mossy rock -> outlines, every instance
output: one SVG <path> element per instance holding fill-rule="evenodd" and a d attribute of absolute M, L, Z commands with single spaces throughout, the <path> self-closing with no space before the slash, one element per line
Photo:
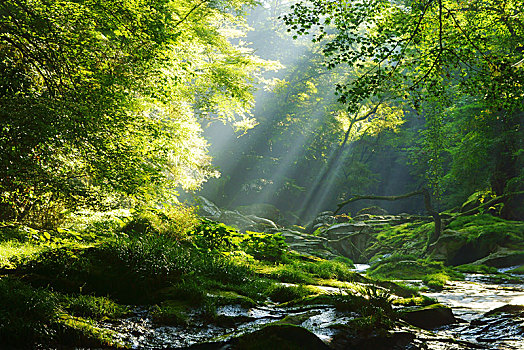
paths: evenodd
<path fill-rule="evenodd" d="M 153 323 L 157 325 L 167 325 L 171 326 L 176 325 L 188 325 L 189 318 L 188 316 L 188 312 L 190 308 L 188 304 L 180 301 L 169 300 L 163 302 L 159 305 L 153 306 L 151 310 L 151 315 Z"/>
<path fill-rule="evenodd" d="M 270 204 L 264 203 L 259 203 L 255 204 L 247 205 L 237 207 L 236 210 L 241 213 L 245 215 L 253 215 L 271 220 L 272 221 L 277 221 L 280 217 L 280 213 L 279 209 L 274 206 Z"/>
<path fill-rule="evenodd" d="M 522 265 L 522 266 L 512 269 L 506 272 L 514 274 L 524 275 L 524 265 Z"/>
<path fill-rule="evenodd" d="M 498 250 L 483 258 L 476 261 L 475 264 L 481 264 L 499 268 L 512 266 L 524 264 L 524 251 L 517 251 L 502 247 L 501 246 Z"/>
<path fill-rule="evenodd" d="M 492 316 L 504 313 L 511 314 L 523 315 L 524 317 L 524 305 L 516 305 L 508 304 L 501 307 L 491 310 L 484 314 L 484 316 Z"/>
<path fill-rule="evenodd" d="M 284 324 L 278 325 L 270 325 L 252 333 L 244 335 L 232 341 L 232 349 L 243 350 L 265 350 L 269 349 L 278 350 L 326 350 L 330 348 L 320 340 L 317 336 L 306 329 L 299 326 Z"/>
<path fill-rule="evenodd" d="M 400 318 L 410 324 L 423 329 L 431 329 L 455 323 L 457 322 L 450 307 L 439 304 L 435 304 L 429 306 L 403 311 Z"/>
<path fill-rule="evenodd" d="M 215 291 L 208 292 L 208 297 L 209 297 L 215 300 L 217 305 L 239 305 L 246 308 L 251 308 L 256 306 L 258 304 L 254 300 L 246 296 L 244 296 L 232 291 Z"/>

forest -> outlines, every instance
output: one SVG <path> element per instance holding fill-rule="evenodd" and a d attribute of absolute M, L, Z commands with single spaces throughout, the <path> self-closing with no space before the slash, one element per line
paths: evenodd
<path fill-rule="evenodd" d="M 0 5 L 0 349 L 335 349 L 411 350 L 524 349 L 524 2 L 520 0 L 1 0 Z"/>

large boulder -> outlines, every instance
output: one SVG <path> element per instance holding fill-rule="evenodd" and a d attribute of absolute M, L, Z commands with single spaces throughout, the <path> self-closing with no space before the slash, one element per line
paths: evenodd
<path fill-rule="evenodd" d="M 328 244 L 328 240 L 326 238 L 307 234 L 292 230 L 287 229 L 280 231 L 286 242 L 291 249 L 304 254 L 311 255 L 319 257 L 326 259 L 334 259 L 337 255 L 333 254 L 333 252 L 327 248 Z"/>
<path fill-rule="evenodd" d="M 253 221 L 257 224 L 257 231 L 267 231 L 268 229 L 272 229 L 277 230 L 278 226 L 272 221 L 271 220 L 253 215 L 246 215 L 246 219 L 247 218 Z"/>
<path fill-rule="evenodd" d="M 231 211 L 227 210 L 223 212 L 217 220 L 225 224 L 233 227 L 237 229 L 242 232 L 251 231 L 257 231 L 257 223 L 251 219 L 243 215 L 236 211 Z"/>
<path fill-rule="evenodd" d="M 330 348 L 319 339 L 316 335 L 304 328 L 297 326 L 285 324 L 271 325 L 265 327 L 252 333 L 247 334 L 231 341 L 231 349 L 244 350 L 242 349 L 257 350 L 278 349 L 285 350 L 327 350 Z"/>
<path fill-rule="evenodd" d="M 468 240 L 467 236 L 458 231 L 448 229 L 441 234 L 438 240 L 429 247 L 430 257 L 435 260 L 439 260 L 443 261 L 447 264 L 454 265 L 459 265 L 471 263 L 488 255 L 499 247 L 493 242 L 489 242 L 481 240 Z"/>
<path fill-rule="evenodd" d="M 332 211 L 326 211 L 318 214 L 316 218 L 306 227 L 306 231 L 307 231 L 311 233 L 315 232 L 318 228 L 328 227 L 336 223 L 337 221 Z"/>
<path fill-rule="evenodd" d="M 198 214 L 202 216 L 203 217 L 213 220 L 218 221 L 221 215 L 222 215 L 222 211 L 212 202 L 206 198 L 201 196 L 197 196 L 194 200 L 198 208 Z"/>
<path fill-rule="evenodd" d="M 496 267 L 498 268 L 509 267 L 524 264 L 524 251 L 517 251 L 503 247 L 499 247 L 496 251 L 474 262 L 474 264 L 479 264 Z"/>
<path fill-rule="evenodd" d="M 389 213 L 384 209 L 377 206 L 371 206 L 373 207 L 364 208 L 357 212 L 356 215 L 358 215 L 356 216 L 365 214 L 372 215 L 388 215 Z"/>
<path fill-rule="evenodd" d="M 235 208 L 239 213 L 246 215 L 254 215 L 260 217 L 266 218 L 274 222 L 278 222 L 281 215 L 279 209 L 274 206 L 270 204 L 264 203 L 258 203 L 242 206 Z"/>
<path fill-rule="evenodd" d="M 457 323 L 457 321 L 453 314 L 452 309 L 440 304 L 435 304 L 429 306 L 406 311 L 401 315 L 401 319 L 414 326 L 425 329 L 431 329 L 455 323 Z"/>

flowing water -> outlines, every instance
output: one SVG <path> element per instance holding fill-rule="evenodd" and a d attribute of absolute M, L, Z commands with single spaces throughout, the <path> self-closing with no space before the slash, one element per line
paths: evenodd
<path fill-rule="evenodd" d="M 318 305 L 284 308 L 273 305 L 248 309 L 233 305 L 219 307 L 216 311 L 217 318 L 223 321 L 213 323 L 205 322 L 201 310 L 194 310 L 189 316 L 192 326 L 159 326 L 154 324 L 147 310 L 137 308 L 132 317 L 111 323 L 107 322 L 99 324 L 102 328 L 110 329 L 117 332 L 122 342 L 138 349 L 153 349 L 185 347 L 198 343 L 214 341 L 224 341 L 236 336 L 254 331 L 267 324 L 282 320 L 303 326 L 311 331 L 328 344 L 337 331 L 333 325 L 347 322 L 356 315 L 340 312 L 328 305 Z M 461 350 L 477 348 L 488 349 L 524 350 L 524 312 L 510 313 L 500 313 L 496 315 L 485 315 L 489 311 L 507 305 L 524 305 L 524 282 L 516 284 L 495 284 L 478 275 L 470 275 L 463 281 L 450 281 L 443 290 L 438 292 L 425 292 L 424 295 L 437 299 L 441 303 L 451 307 L 459 323 L 442 327 L 431 332 L 419 332 L 417 342 L 421 349 L 448 350 Z M 335 288 L 326 287 L 326 292 L 338 292 Z M 368 265 L 357 266 L 358 271 L 364 271 Z"/>
<path fill-rule="evenodd" d="M 524 350 L 524 312 L 501 312 L 495 315 L 485 315 L 490 311 L 508 305 L 524 305 L 524 282 L 515 284 L 496 284 L 479 275 L 468 275 L 464 281 L 452 281 L 448 283 L 443 291 L 423 293 L 424 295 L 435 298 L 441 303 L 451 307 L 455 316 L 459 319 L 459 323 L 443 327 L 436 331 L 437 335 L 444 337 L 451 337 L 464 340 L 488 349 L 507 349 Z"/>

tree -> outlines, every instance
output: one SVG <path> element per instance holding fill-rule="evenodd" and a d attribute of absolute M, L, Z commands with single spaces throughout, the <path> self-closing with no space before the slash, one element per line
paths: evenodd
<path fill-rule="evenodd" d="M 173 193 L 175 187 L 194 188 L 214 174 L 197 119 L 198 116 L 218 117 L 238 123 L 238 127 L 248 127 L 253 124 L 248 113 L 253 103 L 252 86 L 265 64 L 239 43 L 235 45 L 230 41 L 245 29 L 239 10 L 251 0 L 228 1 L 206 0 L 196 3 L 184 0 L 78 1 L 59 0 L 45 1 L 6 0 L 0 3 L 0 203 L 1 219 L 23 220 L 28 215 L 46 207 L 73 206 L 87 199 L 106 198 L 114 193 L 146 201 L 152 195 Z"/>
<path fill-rule="evenodd" d="M 502 195 L 520 176 L 517 171 L 522 155 L 522 112 L 524 72 L 521 68 L 524 34 L 524 4 L 517 0 L 460 1 L 432 0 L 386 1 L 380 0 L 344 1 L 315 0 L 298 2 L 284 19 L 290 29 L 302 35 L 315 31 L 315 41 L 323 40 L 327 66 L 332 68 L 344 64 L 354 67 L 358 74 L 347 83 L 336 86 L 340 101 L 346 104 L 348 111 L 356 111 L 365 99 L 385 97 L 403 99 L 415 109 L 420 111 L 427 120 L 427 151 L 438 157 L 446 143 L 433 137 L 441 135 L 441 124 L 454 105 L 469 99 L 479 105 L 481 111 L 473 117 L 477 126 L 482 126 L 493 160 L 494 169 L 489 182 L 496 195 Z M 439 160 L 433 157 L 430 171 L 438 178 L 443 176 Z M 450 91 L 455 95 L 447 98 Z"/>

